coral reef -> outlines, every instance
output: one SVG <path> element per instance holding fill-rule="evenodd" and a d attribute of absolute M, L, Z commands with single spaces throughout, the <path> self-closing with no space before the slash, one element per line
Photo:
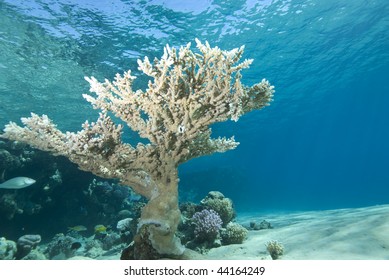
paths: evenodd
<path fill-rule="evenodd" d="M 193 215 L 192 220 L 195 226 L 194 232 L 196 240 L 202 242 L 206 241 L 206 242 L 210 243 L 214 242 L 217 237 L 222 226 L 222 221 L 218 213 L 211 209 L 211 210 L 204 209 L 203 211 L 197 212 Z"/>
<path fill-rule="evenodd" d="M 193 257 L 201 260 L 200 254 L 195 256 L 192 254 L 205 253 L 212 248 L 224 245 L 243 243 L 247 234 L 247 230 L 237 223 L 229 222 L 226 227 L 222 227 L 222 221 L 218 213 L 212 209 L 207 209 L 204 205 L 186 202 L 181 205 L 182 218 L 177 235 L 188 250 L 180 256 L 173 256 L 169 254 L 162 255 L 155 249 L 150 241 L 148 226 L 153 222 L 157 223 L 159 221 L 150 221 L 146 227 L 137 225 L 141 214 L 140 210 L 143 204 L 137 201 L 131 201 L 131 208 L 120 210 L 115 218 L 110 217 L 111 221 L 110 225 L 99 224 L 87 227 L 80 224 L 69 227 L 67 233 L 58 233 L 49 241 L 42 243 L 40 235 L 27 234 L 18 238 L 16 243 L 10 240 L 1 239 L 0 246 L 0 259 L 21 259 L 25 260 L 86 258 L 95 259 L 104 259 L 118 256 L 121 251 L 121 259 L 136 259 L 141 258 L 145 259 L 174 258 L 184 259 Z M 98 188 L 102 186 L 110 194 L 115 187 L 105 182 L 93 181 L 92 185 Z M 47 234 L 46 228 L 40 228 L 42 233 Z M 217 197 L 225 197 L 219 193 Z M 83 218 L 88 221 L 88 216 Z M 79 195 L 83 195 L 83 191 Z"/>
<path fill-rule="evenodd" d="M 31 162 L 34 155 L 30 150 L 26 149 L 26 144 L 18 141 L 0 141 L 0 184 L 4 179 L 9 171 L 10 172 L 16 169 L 23 167 L 27 164 Z"/>
<path fill-rule="evenodd" d="M 54 157 L 44 152 L 33 149 L 26 145 L 22 145 L 16 141 L 1 141 L 1 145 L 3 153 L 10 154 L 13 159 L 13 163 L 7 166 L 4 172 L 4 178 L 9 182 L 28 175 L 28 177 L 39 179 L 34 185 L 25 189 L 15 192 L 13 189 L 0 189 L 0 223 L 4 224 L 13 221 L 16 216 L 20 222 L 30 216 L 37 216 L 44 208 L 53 206 L 53 194 L 55 189 L 62 184 L 61 180 L 61 176 L 56 163 L 53 159 Z"/>
<path fill-rule="evenodd" d="M 16 259 L 21 259 L 27 256 L 32 250 L 36 248 L 41 241 L 41 236 L 39 235 L 34 235 L 28 234 L 30 235 L 24 235 L 19 238 L 17 242 L 17 253 L 15 256 Z"/>
<path fill-rule="evenodd" d="M 18 158 L 18 157 L 12 155 L 11 153 L 4 149 L 0 149 L 0 182 L 4 179 L 4 175 L 6 170 L 12 169 L 16 167 L 20 166 L 20 162 Z"/>
<path fill-rule="evenodd" d="M 99 258 L 105 254 L 117 254 L 124 248 L 125 244 L 122 244 L 119 233 L 111 231 L 101 234 L 96 234 L 89 237 L 85 237 L 74 231 L 66 234 L 61 233 L 55 235 L 53 239 L 47 244 L 44 253 L 48 259 L 69 259 L 76 256 L 87 257 L 96 259 Z"/>
<path fill-rule="evenodd" d="M 180 204 L 180 210 L 182 215 L 182 219 L 188 219 L 190 220 L 196 212 L 198 212 L 204 209 L 204 207 L 195 203 L 191 202 L 184 202 Z"/>
<path fill-rule="evenodd" d="M 15 242 L 11 240 L 7 240 L 6 238 L 2 237 L 0 239 L 0 260 L 10 260 L 14 259 L 14 257 L 17 251 L 17 247 Z"/>
<path fill-rule="evenodd" d="M 190 44 L 178 50 L 167 46 L 161 59 L 155 59 L 152 65 L 147 57 L 143 61 L 138 60 L 139 69 L 152 78 L 146 91 L 138 90 L 134 91 L 132 85 L 135 78 L 129 70 L 122 76 L 117 74 L 113 83 L 107 80 L 103 83 L 98 82 L 94 77 L 86 78 L 96 96 L 84 94 L 85 99 L 102 112 L 96 122 L 82 124 L 82 130 L 76 133 L 68 132 L 62 133 L 46 115 L 39 116 L 32 113 L 31 118 L 22 118 L 23 128 L 10 121 L 1 137 L 27 143 L 39 149 L 67 157 L 81 168 L 103 178 L 115 178 L 120 180 L 121 184 L 130 186 L 135 192 L 147 198 L 148 202 L 142 210 L 138 231 L 143 232 L 155 250 L 160 254 L 179 255 L 185 251 L 175 234 L 180 220 L 180 213 L 178 207 L 178 165 L 196 157 L 235 149 L 239 143 L 235 141 L 233 137 L 212 139 L 210 125 L 230 119 L 236 121 L 245 113 L 267 106 L 272 99 L 274 89 L 265 79 L 249 88 L 241 84 L 241 70 L 249 67 L 253 60 L 248 60 L 238 63 L 243 53 L 243 47 L 226 52 L 196 40 L 200 53 L 192 53 Z M 123 130 L 122 125 L 115 125 L 108 112 L 111 112 L 125 123 L 142 138 L 148 139 L 149 143 L 139 143 L 135 146 L 122 142 L 121 137 Z"/>
<path fill-rule="evenodd" d="M 231 222 L 227 224 L 226 228 L 222 229 L 221 232 L 221 240 L 223 245 L 236 244 L 242 244 L 245 239 L 246 239 L 248 234 L 248 230 L 239 224 L 234 222 Z"/>
<path fill-rule="evenodd" d="M 90 229 L 97 224 L 102 224 L 108 227 L 114 226 L 121 217 L 130 217 L 136 220 L 140 215 L 141 209 L 144 205 L 144 201 L 129 188 L 111 180 L 100 180 L 91 174 L 78 170 L 76 166 L 63 157 L 55 157 L 46 152 L 35 150 L 26 145 L 22 146 L 11 141 L 1 141 L 1 146 L 13 156 L 18 158 L 22 155 L 29 155 L 29 160 L 23 160 L 24 164 L 12 169 L 7 169 L 6 176 L 11 177 L 27 174 L 33 178 L 37 179 L 36 183 L 31 187 L 16 191 L 4 189 L 0 189 L 0 221 L 2 234 L 13 240 L 17 240 L 21 233 L 17 229 L 23 228 L 27 231 L 41 233 L 46 238 L 75 225 L 83 225 Z M 123 242 L 129 243 L 133 236 L 135 227 Z M 54 218 L 56 223 L 48 222 Z M 14 147 L 19 147 L 15 151 Z"/>
<path fill-rule="evenodd" d="M 132 218 L 128 217 L 118 221 L 116 229 L 119 230 L 122 242 L 129 243 L 132 241 L 137 229 L 136 224 L 136 220 L 135 220 Z"/>
<path fill-rule="evenodd" d="M 211 209 L 215 211 L 219 214 L 221 218 L 223 223 L 223 227 L 224 227 L 235 217 L 235 213 L 232 201 L 231 199 L 224 197 L 224 195 L 220 192 L 216 191 L 212 191 L 208 193 L 208 194 L 205 198 L 201 200 L 201 205 L 205 206 L 206 208 Z"/>
<path fill-rule="evenodd" d="M 20 145 L 9 145 L 9 143 L 4 141 L 0 141 L 0 183 L 3 181 L 5 176 L 8 171 L 11 171 L 22 166 L 23 166 L 24 162 L 28 162 L 30 160 L 24 156 L 26 155 L 21 153 L 15 154 L 10 152 L 9 149 L 21 149 Z"/>
<path fill-rule="evenodd" d="M 81 237 L 78 238 L 63 234 L 64 233 L 60 233 L 55 235 L 51 242 L 47 244 L 47 246 L 44 252 L 45 255 L 47 255 L 48 259 L 66 259 L 70 258 L 74 256 L 76 251 L 79 247 Z"/>
<path fill-rule="evenodd" d="M 142 203 L 139 201 L 134 201 L 132 198 L 132 193 L 129 188 L 113 182 L 104 181 L 93 179 L 87 188 L 83 190 L 83 205 L 89 216 L 93 215 L 98 218 L 94 221 L 104 224 L 110 224 L 114 222 L 121 211 L 130 211 L 132 217 L 134 216 L 136 211 L 132 211 L 136 204 Z"/>
<path fill-rule="evenodd" d="M 5 216 L 7 220 L 12 220 L 16 214 L 21 214 L 23 213 L 23 209 L 21 209 L 15 199 L 16 195 L 15 193 L 11 194 L 12 193 L 7 193 L 0 196 L 0 213 Z"/>
<path fill-rule="evenodd" d="M 34 249 L 30 251 L 27 255 L 22 258 L 22 260 L 47 260 L 46 256 L 41 252 L 41 251 Z"/>
<path fill-rule="evenodd" d="M 180 209 L 183 215 L 182 222 L 179 227 L 179 236 L 182 242 L 186 247 L 201 253 L 206 253 L 209 249 L 226 245 L 243 243 L 248 234 L 248 230 L 240 224 L 231 221 L 235 216 L 235 212 L 231 198 L 226 198 L 222 193 L 215 191 L 210 191 L 207 195 L 199 204 L 188 202 L 180 205 Z M 220 215 L 220 212 L 225 219 L 223 221 Z"/>
<path fill-rule="evenodd" d="M 13 259 L 21 260 L 19 259 L 26 260 L 31 260 L 46 259 L 43 253 L 37 250 L 36 249 L 42 238 L 38 235 L 24 235 L 19 238 L 17 242 L 10 240 L 8 240 L 4 237 L 0 238 L 0 260 L 15 260 Z"/>

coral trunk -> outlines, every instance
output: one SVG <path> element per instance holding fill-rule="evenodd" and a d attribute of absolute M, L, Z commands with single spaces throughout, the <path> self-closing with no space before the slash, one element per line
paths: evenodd
<path fill-rule="evenodd" d="M 179 239 L 175 235 L 180 219 L 180 212 L 178 206 L 178 181 L 177 172 L 175 169 L 168 178 L 162 183 L 157 181 L 158 189 L 158 195 L 150 199 L 145 207 L 143 208 L 141 218 L 138 225 L 138 232 L 143 234 L 145 229 L 147 230 L 149 240 L 153 248 L 161 255 L 180 255 L 184 252 L 184 248 L 181 244 Z"/>

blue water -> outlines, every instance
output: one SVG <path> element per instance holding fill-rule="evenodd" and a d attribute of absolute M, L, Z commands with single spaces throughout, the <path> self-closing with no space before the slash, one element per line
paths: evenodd
<path fill-rule="evenodd" d="M 164 45 L 179 46 L 198 38 L 222 49 L 229 49 L 245 45 L 245 58 L 255 58 L 251 68 L 243 72 L 244 83 L 251 85 L 265 77 L 277 88 L 271 107 L 245 115 L 236 123 L 230 122 L 214 125 L 214 135 L 234 136 L 241 144 L 236 150 L 192 160 L 180 167 L 180 189 L 184 197 L 199 199 L 211 190 L 219 190 L 232 199 L 239 211 L 307 210 L 367 206 L 389 202 L 389 38 L 389 2 L 385 0 L 368 1 L 348 0 L 221 1 L 201 0 L 191 1 L 157 0 L 151 1 L 39 0 L 1 0 L 0 5 L 0 128 L 10 121 L 16 121 L 32 112 L 49 115 L 61 129 L 75 131 L 85 119 L 94 120 L 96 113 L 82 97 L 89 90 L 84 76 L 112 79 L 115 73 L 131 69 L 137 71 L 136 60 L 145 56 L 160 57 Z M 144 89 L 147 79 L 140 75 L 135 85 Z"/>

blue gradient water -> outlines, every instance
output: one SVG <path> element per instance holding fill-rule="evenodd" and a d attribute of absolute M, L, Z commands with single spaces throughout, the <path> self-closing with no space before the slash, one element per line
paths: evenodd
<path fill-rule="evenodd" d="M 82 98 L 82 94 L 89 90 L 83 76 L 112 79 L 115 73 L 130 69 L 137 71 L 136 60 L 144 56 L 159 57 L 165 44 L 177 46 L 199 39 L 224 49 L 246 45 L 245 58 L 255 58 L 252 67 L 243 73 L 245 83 L 250 85 L 266 77 L 276 86 L 276 94 L 271 106 L 243 117 L 236 123 L 230 122 L 214 125 L 214 135 L 234 135 L 241 144 L 236 150 L 193 160 L 180 167 L 180 189 L 185 196 L 200 199 L 210 190 L 219 190 L 234 200 L 238 210 L 249 211 L 322 209 L 364 206 L 389 203 L 389 30 L 389 4 L 387 0 L 365 1 L 349 0 L 219 1 L 204 0 L 190 1 L 157 0 L 151 1 L 104 1 L 84 0 L 40 1 L 4 0 L 0 2 L 0 127 L 32 112 L 49 115 L 63 130 L 77 130 L 85 119 L 93 120 L 96 114 Z M 144 87 L 147 79 L 140 76 L 135 86 Z"/>

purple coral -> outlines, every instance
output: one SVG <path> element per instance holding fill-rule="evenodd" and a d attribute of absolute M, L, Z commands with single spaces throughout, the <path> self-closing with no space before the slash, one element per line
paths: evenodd
<path fill-rule="evenodd" d="M 213 242 L 216 238 L 222 226 L 222 221 L 218 213 L 211 209 L 204 209 L 203 211 L 197 212 L 193 215 L 192 220 L 195 226 L 194 233 L 197 240 L 202 241 L 208 241 Z"/>

